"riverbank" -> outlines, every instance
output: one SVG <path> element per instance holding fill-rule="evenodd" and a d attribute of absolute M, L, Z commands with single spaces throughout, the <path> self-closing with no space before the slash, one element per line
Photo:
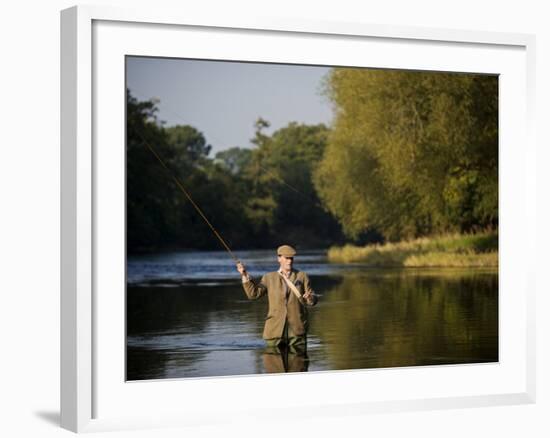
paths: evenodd
<path fill-rule="evenodd" d="M 421 238 L 409 241 L 405 241 L 380 245 L 369 245 L 362 247 L 348 244 L 342 247 L 331 247 L 327 254 L 329 262 L 342 263 L 364 263 L 373 267 L 498 267 L 498 232 L 485 232 L 474 234 L 451 234 Z"/>

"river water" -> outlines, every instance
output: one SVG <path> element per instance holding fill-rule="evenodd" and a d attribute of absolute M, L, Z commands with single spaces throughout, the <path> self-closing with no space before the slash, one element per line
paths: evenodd
<path fill-rule="evenodd" d="M 492 362 L 498 361 L 498 271 L 474 269 L 372 269 L 360 264 L 342 265 L 328 263 L 323 251 L 303 251 L 296 257 L 295 268 L 309 273 L 315 291 L 320 297 L 318 305 L 310 309 L 307 357 L 273 354 L 267 351 L 261 336 L 267 309 L 267 298 L 249 302 L 244 293 L 239 276 L 230 257 L 224 252 L 182 252 L 128 258 L 127 270 L 127 380 L 136 380 L 335 370 Z M 242 251 L 237 254 L 252 275 L 257 277 L 278 267 L 273 251 Z"/>

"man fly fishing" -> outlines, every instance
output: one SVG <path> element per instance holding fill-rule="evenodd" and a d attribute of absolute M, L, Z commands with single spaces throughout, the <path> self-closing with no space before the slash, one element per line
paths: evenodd
<path fill-rule="evenodd" d="M 279 267 L 277 271 L 266 273 L 259 282 L 251 278 L 241 261 L 237 263 L 237 269 L 242 277 L 243 288 L 248 298 L 252 300 L 258 299 L 267 294 L 269 307 L 264 327 L 263 336 L 269 348 L 285 349 L 291 353 L 306 355 L 306 340 L 308 319 L 307 314 L 307 307 L 316 305 L 318 298 L 312 289 L 309 278 L 305 272 L 293 269 L 294 257 L 296 253 L 295 249 L 288 245 L 282 245 L 277 250 Z"/>
<path fill-rule="evenodd" d="M 171 176 L 174 181 L 206 223 L 236 263 L 237 269 L 242 276 L 243 288 L 249 299 L 257 299 L 267 294 L 269 305 L 268 315 L 266 318 L 263 336 L 267 343 L 269 348 L 276 348 L 287 353 L 295 353 L 302 356 L 306 356 L 307 314 L 307 307 L 316 305 L 318 299 L 311 287 L 309 278 L 306 273 L 293 269 L 294 257 L 296 253 L 295 249 L 288 245 L 282 245 L 277 250 L 278 261 L 280 266 L 278 271 L 270 272 L 264 275 L 259 283 L 250 277 L 242 263 L 238 260 L 222 237 L 210 222 L 177 177 L 170 170 L 151 144 L 138 132 L 147 147 Z"/>

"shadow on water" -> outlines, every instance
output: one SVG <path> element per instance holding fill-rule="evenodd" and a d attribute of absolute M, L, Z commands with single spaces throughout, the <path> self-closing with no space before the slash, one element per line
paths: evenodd
<path fill-rule="evenodd" d="M 288 372 L 490 362 L 498 361 L 498 272 L 443 270 L 358 270 L 339 276 L 312 276 L 313 285 L 320 298 L 319 304 L 310 311 L 310 327 L 308 339 L 308 361 L 291 364 L 276 356 L 267 356 L 261 335 L 267 310 L 267 300 L 250 301 L 245 298 L 240 281 L 224 281 L 207 284 L 199 281 L 171 287 L 152 285 L 145 287 L 129 286 L 127 292 L 127 380 L 256 374 L 276 372 Z"/>

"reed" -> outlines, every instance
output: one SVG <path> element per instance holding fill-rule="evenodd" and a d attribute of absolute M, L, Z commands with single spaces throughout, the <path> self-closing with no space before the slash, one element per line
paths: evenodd
<path fill-rule="evenodd" d="M 493 231 L 472 234 L 463 234 L 457 233 L 418 238 L 413 240 L 377 245 L 357 246 L 348 244 L 341 247 L 331 247 L 328 252 L 329 261 L 339 263 L 363 263 L 373 267 L 498 267 L 498 233 Z"/>

